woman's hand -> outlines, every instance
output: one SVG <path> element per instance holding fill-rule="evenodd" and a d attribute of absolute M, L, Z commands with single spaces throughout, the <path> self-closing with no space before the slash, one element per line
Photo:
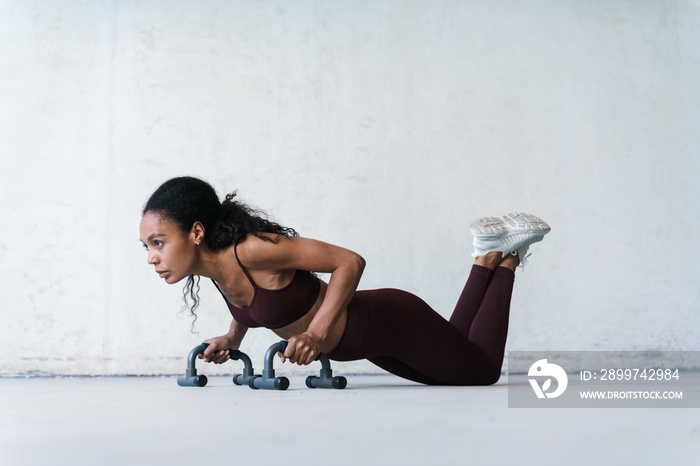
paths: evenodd
<path fill-rule="evenodd" d="M 208 343 L 209 345 L 202 354 L 199 355 L 199 358 L 203 358 L 205 362 L 212 362 L 216 364 L 220 364 L 224 363 L 230 359 L 230 351 L 237 349 L 237 345 L 235 345 L 230 336 L 226 335 L 205 340 L 204 343 Z"/>
<path fill-rule="evenodd" d="M 203 342 L 210 345 L 198 357 L 206 362 L 213 362 L 216 364 L 224 363 L 230 359 L 230 352 L 239 348 L 248 328 L 241 325 L 232 319 L 229 332 L 225 335 L 209 339 Z"/>
<path fill-rule="evenodd" d="M 289 338 L 287 347 L 281 357 L 282 362 L 288 360 L 299 365 L 307 365 L 313 362 L 320 352 L 322 342 L 320 337 L 311 332 L 307 331 L 305 333 Z"/>

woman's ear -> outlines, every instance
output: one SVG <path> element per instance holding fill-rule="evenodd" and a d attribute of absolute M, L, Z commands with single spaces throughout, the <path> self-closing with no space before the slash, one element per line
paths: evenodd
<path fill-rule="evenodd" d="M 203 241 L 205 234 L 205 230 L 204 225 L 198 221 L 193 224 L 190 234 L 191 239 L 195 245 L 199 245 Z"/>

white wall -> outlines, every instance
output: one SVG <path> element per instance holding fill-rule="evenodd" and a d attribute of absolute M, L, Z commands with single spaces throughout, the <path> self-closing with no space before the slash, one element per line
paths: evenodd
<path fill-rule="evenodd" d="M 1 374 L 172 374 L 184 371 L 184 356 L 202 339 L 225 332 L 231 317 L 211 284 L 203 282 L 198 335 L 191 335 L 189 318 L 178 318 L 181 285 L 166 287 L 146 264 L 137 233 L 141 207 L 154 188 L 171 176 L 190 174 L 210 180 L 222 195 L 232 190 L 304 235 L 343 245 L 361 253 L 369 262 L 360 288 L 399 287 L 415 292 L 448 317 L 471 267 L 469 223 L 474 217 L 527 209 L 551 222 L 553 232 L 534 248 L 530 266 L 516 278 L 508 350 L 700 350 L 700 286 L 696 275 L 700 160 L 700 1 L 334 1 L 0 1 L 0 318 Z M 260 367 L 265 348 L 277 339 L 267 330 L 250 331 L 243 347 Z M 337 365 L 340 372 L 369 372 L 374 367 L 364 362 Z"/>

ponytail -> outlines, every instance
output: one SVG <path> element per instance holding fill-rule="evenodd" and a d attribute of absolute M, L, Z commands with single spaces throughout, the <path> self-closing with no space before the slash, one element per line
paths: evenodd
<path fill-rule="evenodd" d="M 264 240 L 273 241 L 261 233 L 273 233 L 289 237 L 295 237 L 299 235 L 295 230 L 270 221 L 264 211 L 253 209 L 247 205 L 236 200 L 237 190 L 226 195 L 225 199 L 221 205 L 218 217 L 210 233 L 205 233 L 205 239 L 210 249 L 215 250 L 224 249 L 243 240 L 250 233 Z"/>

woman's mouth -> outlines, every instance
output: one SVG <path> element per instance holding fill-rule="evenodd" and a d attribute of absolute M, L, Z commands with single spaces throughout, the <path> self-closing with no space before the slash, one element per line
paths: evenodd
<path fill-rule="evenodd" d="M 160 278 L 164 278 L 168 273 L 168 271 L 156 271 L 156 273 L 158 273 Z"/>

